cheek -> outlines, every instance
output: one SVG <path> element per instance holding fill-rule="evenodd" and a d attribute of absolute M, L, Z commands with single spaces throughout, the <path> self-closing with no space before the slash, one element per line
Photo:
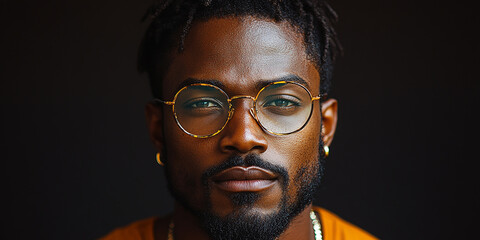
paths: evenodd
<path fill-rule="evenodd" d="M 177 124 L 172 113 L 170 117 L 166 117 L 164 125 L 164 133 L 165 149 L 168 160 L 173 162 L 171 164 L 178 165 L 180 169 L 185 168 L 185 171 L 189 169 L 195 169 L 199 170 L 203 169 L 202 165 L 208 157 L 210 145 L 209 146 L 210 140 L 195 138 L 183 132 Z"/>
<path fill-rule="evenodd" d="M 202 173 L 208 168 L 209 164 L 208 160 L 213 158 L 211 150 L 211 144 L 209 140 L 194 138 L 184 133 L 177 125 L 174 119 L 165 121 L 164 131 L 165 147 L 165 152 L 168 163 L 170 175 L 170 180 L 174 188 L 183 195 L 188 196 L 188 199 L 194 199 L 199 200 L 203 198 L 203 186 L 201 180 Z M 190 204 L 202 204 L 197 202 Z"/>
<path fill-rule="evenodd" d="M 321 137 L 320 116 L 319 111 L 314 111 L 310 120 L 304 129 L 296 133 L 275 139 L 271 139 L 269 146 L 269 150 L 275 151 L 278 159 L 282 159 L 277 163 L 287 168 L 290 178 L 288 190 L 289 199 L 289 203 L 295 202 L 299 189 L 300 191 L 301 184 L 305 184 L 305 176 L 311 177 L 315 171 L 318 165 L 319 149 L 319 145 Z"/>
<path fill-rule="evenodd" d="M 318 149 L 321 137 L 321 124 L 319 111 L 314 111 L 308 123 L 301 131 L 285 136 L 271 138 L 269 142 L 269 150 L 276 152 L 276 156 L 282 156 L 280 164 L 290 169 L 289 171 L 295 170 L 300 166 L 304 166 L 309 165 L 310 162 L 317 161 L 318 155 Z"/>
<path fill-rule="evenodd" d="M 317 165 L 319 154 L 319 146 L 321 138 L 321 117 L 319 111 L 314 111 L 310 120 L 306 126 L 299 132 L 300 134 L 299 140 L 295 144 L 294 148 L 291 152 L 295 155 L 294 156 L 295 161 L 290 164 L 294 167 L 293 171 L 297 172 L 301 168 L 310 168 Z"/>

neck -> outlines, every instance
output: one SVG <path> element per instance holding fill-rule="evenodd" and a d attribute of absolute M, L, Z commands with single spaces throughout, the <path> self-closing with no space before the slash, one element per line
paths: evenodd
<path fill-rule="evenodd" d="M 296 239 L 307 240 L 315 240 L 314 233 L 312 223 L 310 216 L 311 208 L 312 210 L 312 205 L 310 204 L 299 214 L 292 220 L 286 230 L 279 236 L 278 240 L 292 240 Z"/>
<path fill-rule="evenodd" d="M 175 224 L 174 232 L 175 240 L 195 239 L 202 240 L 209 240 L 210 238 L 204 229 L 203 229 L 199 220 L 196 216 L 192 214 L 180 204 L 176 203 L 173 215 L 173 220 Z M 292 220 L 285 231 L 278 237 L 278 240 L 314 240 L 314 233 L 312 223 L 310 217 L 311 205 L 308 205 L 305 209 Z"/>
<path fill-rule="evenodd" d="M 208 236 L 204 229 L 202 228 L 201 223 L 198 218 L 180 204 L 177 202 L 175 202 L 173 217 L 173 219 L 175 226 L 174 235 L 176 240 L 196 239 L 199 240 L 209 240 Z"/>

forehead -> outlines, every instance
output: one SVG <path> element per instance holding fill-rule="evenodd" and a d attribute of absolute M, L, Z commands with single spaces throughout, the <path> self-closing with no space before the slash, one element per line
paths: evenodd
<path fill-rule="evenodd" d="M 178 90 L 187 79 L 210 80 L 221 82 L 228 94 L 245 94 L 255 92 L 261 81 L 269 81 L 293 75 L 305 80 L 310 91 L 314 94 L 318 93 L 320 82 L 319 74 L 313 62 L 309 60 L 305 50 L 303 35 L 288 23 L 284 22 L 277 23 L 272 21 L 250 17 L 234 17 L 230 18 L 215 18 L 207 21 L 197 22 L 193 24 L 185 40 L 183 52 L 174 54 L 170 65 L 164 77 L 163 86 L 163 96 L 170 97 Z"/>

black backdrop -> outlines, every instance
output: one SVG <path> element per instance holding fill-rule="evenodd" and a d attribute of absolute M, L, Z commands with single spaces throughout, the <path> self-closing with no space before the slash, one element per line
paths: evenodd
<path fill-rule="evenodd" d="M 1 138 L 2 182 L 2 239 L 94 239 L 117 227 L 138 219 L 170 212 L 173 201 L 166 190 L 163 171 L 154 160 L 155 152 L 147 136 L 143 107 L 150 98 L 146 77 L 136 73 L 136 51 L 146 25 L 139 22 L 150 1 L 118 1 L 2 0 L 0 4 L 0 76 Z M 475 171 L 472 164 L 479 159 L 471 150 L 478 144 L 472 123 L 478 109 L 477 82 L 473 74 L 478 68 L 478 45 L 474 40 L 479 21 L 474 18 L 474 7 L 462 2 L 379 0 L 356 1 L 332 0 L 331 4 L 341 16 L 337 26 L 346 54 L 338 60 L 335 76 L 334 96 L 339 100 L 339 124 L 328 162 L 325 182 L 315 202 L 384 239 L 459 239 L 474 227 L 473 219 L 478 208 L 478 187 L 475 183 Z"/>

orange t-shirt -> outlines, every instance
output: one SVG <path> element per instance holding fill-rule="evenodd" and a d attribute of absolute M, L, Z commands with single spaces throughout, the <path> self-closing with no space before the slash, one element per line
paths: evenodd
<path fill-rule="evenodd" d="M 324 240 L 373 240 L 378 239 L 367 232 L 348 222 L 342 219 L 336 215 L 322 208 L 313 206 L 313 210 L 320 214 L 321 228 Z M 106 236 L 99 240 L 154 240 L 154 224 L 158 217 L 152 217 L 143 220 L 137 221 L 126 226 L 114 230 Z"/>

